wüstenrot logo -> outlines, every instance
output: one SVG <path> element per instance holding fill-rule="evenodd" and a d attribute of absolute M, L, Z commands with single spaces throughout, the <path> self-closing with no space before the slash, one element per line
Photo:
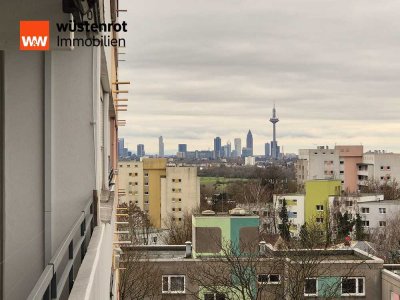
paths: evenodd
<path fill-rule="evenodd" d="M 49 50 L 50 38 L 49 21 L 20 21 L 20 50 L 37 50 L 41 51 L 45 50 Z"/>

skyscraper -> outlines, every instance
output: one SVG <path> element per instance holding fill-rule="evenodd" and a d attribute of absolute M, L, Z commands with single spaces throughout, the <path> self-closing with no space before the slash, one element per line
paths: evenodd
<path fill-rule="evenodd" d="M 178 152 L 185 153 L 187 152 L 187 144 L 178 144 Z"/>
<path fill-rule="evenodd" d="M 159 157 L 164 157 L 164 145 L 163 136 L 160 136 L 159 139 Z"/>
<path fill-rule="evenodd" d="M 228 141 L 226 146 L 227 148 L 226 153 L 227 151 L 227 153 L 226 157 L 229 158 L 231 157 L 232 148 L 231 147 L 231 143 L 232 142 Z"/>
<path fill-rule="evenodd" d="M 216 158 L 216 159 L 221 157 L 221 139 L 220 137 L 216 137 L 214 140 L 214 158 Z"/>
<path fill-rule="evenodd" d="M 270 145 L 269 143 L 265 143 L 265 158 L 269 158 L 270 156 Z"/>
<path fill-rule="evenodd" d="M 241 146 L 241 139 L 239 138 L 235 138 L 234 141 L 235 155 L 236 157 L 240 157 L 242 153 L 241 152 L 242 147 Z"/>
<path fill-rule="evenodd" d="M 246 147 L 250 152 L 251 155 L 253 155 L 253 138 L 251 130 L 249 130 L 247 135 L 246 142 Z"/>
<path fill-rule="evenodd" d="M 145 153 L 144 144 L 138 144 L 137 147 L 137 155 L 139 158 L 145 156 Z"/>
<path fill-rule="evenodd" d="M 124 138 L 118 138 L 118 156 L 121 157 L 123 156 L 124 146 Z"/>
<path fill-rule="evenodd" d="M 279 157 L 280 151 L 276 138 L 276 123 L 279 122 L 279 119 L 276 115 L 276 113 L 275 104 L 274 104 L 272 112 L 272 116 L 270 119 L 270 121 L 273 125 L 273 139 L 271 142 L 271 157 L 274 159 L 278 159 Z"/>

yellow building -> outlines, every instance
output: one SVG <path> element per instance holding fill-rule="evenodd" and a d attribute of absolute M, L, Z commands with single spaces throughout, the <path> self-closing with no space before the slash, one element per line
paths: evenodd
<path fill-rule="evenodd" d="M 182 221 L 184 213 L 198 207 L 200 203 L 200 182 L 197 173 L 197 167 L 167 167 L 167 160 L 164 158 L 143 158 L 141 162 L 133 161 L 119 161 L 119 168 L 120 202 L 131 203 L 135 204 L 142 210 L 148 214 L 154 227 L 161 228 L 164 226 L 166 221 L 170 216 L 178 222 Z"/>

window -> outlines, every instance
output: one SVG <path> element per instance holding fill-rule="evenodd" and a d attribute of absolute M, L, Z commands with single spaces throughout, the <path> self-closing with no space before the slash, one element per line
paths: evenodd
<path fill-rule="evenodd" d="M 149 195 L 149 192 L 144 192 L 144 195 Z"/>
<path fill-rule="evenodd" d="M 178 211 L 182 211 L 182 209 L 180 208 L 178 208 Z"/>
<path fill-rule="evenodd" d="M 280 284 L 280 275 L 278 274 L 259 274 L 258 277 L 258 283 L 261 284 Z"/>
<path fill-rule="evenodd" d="M 386 214 L 386 208 L 379 208 L 379 213 L 382 214 Z"/>
<path fill-rule="evenodd" d="M 178 182 L 182 182 L 182 179 L 178 179 Z"/>
<path fill-rule="evenodd" d="M 317 279 L 315 278 L 308 278 L 305 280 L 304 291 L 304 295 L 307 296 L 317 296 Z"/>
<path fill-rule="evenodd" d="M 316 218 L 316 223 L 320 224 L 324 222 L 322 221 L 325 220 L 321 217 L 317 217 L 319 218 Z"/>
<path fill-rule="evenodd" d="M 390 170 L 392 168 L 389 166 L 387 166 L 387 170 Z"/>
<path fill-rule="evenodd" d="M 122 168 L 123 166 L 124 165 L 120 164 L 119 167 Z"/>
<path fill-rule="evenodd" d="M 127 166 L 129 169 L 130 165 L 130 164 L 128 164 Z"/>
<path fill-rule="evenodd" d="M 184 293 L 185 291 L 185 276 L 183 275 L 163 275 L 162 278 L 162 293 Z"/>
<path fill-rule="evenodd" d="M 379 221 L 379 226 L 382 227 L 386 227 L 386 221 Z"/>
<path fill-rule="evenodd" d="M 133 185 L 133 182 L 129 182 L 129 186 Z"/>
<path fill-rule="evenodd" d="M 361 212 L 365 214 L 369 214 L 370 213 L 370 209 L 366 207 L 362 207 L 361 210 Z"/>
<path fill-rule="evenodd" d="M 317 212 L 318 211 L 323 211 L 323 205 L 316 205 Z"/>
<path fill-rule="evenodd" d="M 225 294 L 221 293 L 205 293 L 204 296 L 204 300 L 224 300 L 226 299 Z"/>
<path fill-rule="evenodd" d="M 175 211 L 175 208 L 172 208 L 172 211 Z"/>
<path fill-rule="evenodd" d="M 383 170 L 384 168 L 385 167 L 381 166 L 380 169 Z"/>
<path fill-rule="evenodd" d="M 341 285 L 342 295 L 349 296 L 361 296 L 365 295 L 365 283 L 364 285 L 365 278 L 361 277 L 356 277 L 352 278 L 342 278 L 342 279 Z"/>
<path fill-rule="evenodd" d="M 138 184 L 138 182 L 135 182 L 134 185 L 137 186 Z"/>
<path fill-rule="evenodd" d="M 346 201 L 346 206 L 351 207 L 353 206 L 353 201 L 349 200 L 351 201 Z"/>
<path fill-rule="evenodd" d="M 340 161 L 340 164 L 344 164 L 344 161 Z"/>
<path fill-rule="evenodd" d="M 144 176 L 147 177 L 149 176 L 149 173 L 144 173 Z"/>
<path fill-rule="evenodd" d="M 340 174 L 344 174 L 344 170 L 343 172 L 341 169 Z"/>
<path fill-rule="evenodd" d="M 154 244 L 158 243 L 157 242 L 157 236 L 153 237 L 152 238 L 153 245 Z"/>
<path fill-rule="evenodd" d="M 178 201 L 181 202 L 183 200 L 180 198 L 178 198 Z"/>
<path fill-rule="evenodd" d="M 362 220 L 362 226 L 367 227 L 369 227 L 369 221 L 368 220 L 364 220 L 363 222 Z"/>
<path fill-rule="evenodd" d="M 132 176 L 132 173 L 127 174 L 130 176 Z"/>
<path fill-rule="evenodd" d="M 178 221 L 182 221 L 182 218 L 178 218 Z"/>

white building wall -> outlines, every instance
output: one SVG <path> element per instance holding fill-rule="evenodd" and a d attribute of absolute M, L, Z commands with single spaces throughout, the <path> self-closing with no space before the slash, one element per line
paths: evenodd
<path fill-rule="evenodd" d="M 193 209 L 199 207 L 200 203 L 200 180 L 197 174 L 197 167 L 166 167 L 166 178 L 162 182 L 161 214 L 162 224 L 164 219 L 165 221 L 170 213 L 175 217 L 178 222 L 180 217 L 182 219 L 185 212 L 189 212 Z"/>
<path fill-rule="evenodd" d="M 275 215 L 277 220 L 276 224 L 282 224 L 279 217 L 279 213 L 281 209 L 283 199 L 286 199 L 289 221 L 292 225 L 291 230 L 292 234 L 296 236 L 300 233 L 301 226 L 305 223 L 305 195 L 299 194 L 284 194 L 282 195 L 274 195 L 273 198 L 274 207 L 276 212 Z"/>

